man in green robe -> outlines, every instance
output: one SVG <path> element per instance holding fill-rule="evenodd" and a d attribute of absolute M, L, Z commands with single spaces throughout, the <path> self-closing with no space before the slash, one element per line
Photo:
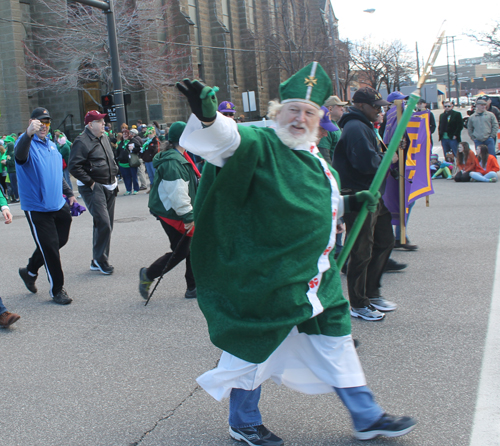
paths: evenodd
<path fill-rule="evenodd" d="M 371 208 L 379 199 L 367 191 L 347 197 L 340 197 L 337 176 L 321 156 L 315 143 L 320 117 L 320 107 L 332 93 L 331 81 L 318 63 L 313 62 L 280 85 L 281 103 L 270 104 L 270 116 L 276 123 L 276 128 L 243 127 L 217 113 L 216 90 L 195 81 L 186 80 L 176 86 L 187 97 L 193 113 L 180 140 L 181 146 L 207 160 L 194 207 L 196 229 L 192 243 L 192 265 L 197 283 L 198 301 L 207 321 L 212 342 L 224 351 L 217 367 L 198 378 L 199 384 L 217 400 L 230 396 L 229 432 L 233 438 L 251 445 L 278 446 L 284 442 L 263 426 L 258 406 L 262 383 L 269 378 L 301 392 L 312 394 L 336 391 L 350 412 L 357 439 L 370 439 L 378 435 L 399 436 L 413 429 L 415 421 L 408 417 L 399 418 L 388 415 L 376 404 L 368 387 L 352 341 L 348 301 L 342 295 L 340 278 L 332 253 L 335 243 L 337 218 L 367 202 Z"/>

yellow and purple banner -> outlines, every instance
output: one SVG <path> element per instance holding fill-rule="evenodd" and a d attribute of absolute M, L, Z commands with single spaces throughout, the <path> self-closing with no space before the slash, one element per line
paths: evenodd
<path fill-rule="evenodd" d="M 430 169 L 430 158 L 432 146 L 430 128 L 430 110 L 416 112 L 413 114 L 407 127 L 406 132 L 409 141 L 409 145 L 406 154 L 405 170 L 404 174 L 405 182 L 405 224 L 407 220 L 409 211 L 409 205 L 418 199 L 434 193 L 432 183 Z M 385 204 L 391 213 L 393 225 L 399 225 L 399 180 L 392 177 L 388 176 L 386 184 L 386 189 L 383 198 Z M 390 118 L 392 126 L 397 114 L 393 112 L 387 119 L 387 126 Z M 384 132 L 384 142 L 386 142 L 386 135 Z"/>

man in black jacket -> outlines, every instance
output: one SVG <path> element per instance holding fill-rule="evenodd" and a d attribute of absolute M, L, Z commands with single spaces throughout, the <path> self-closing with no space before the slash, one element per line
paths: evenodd
<path fill-rule="evenodd" d="M 453 102 L 448 100 L 444 102 L 445 111 L 439 116 L 439 128 L 438 126 L 439 139 L 442 145 L 444 155 L 450 151 L 452 151 L 455 157 L 457 156 L 458 145 L 461 141 L 461 132 L 463 128 L 463 121 L 461 113 L 453 110 L 454 106 Z"/>
<path fill-rule="evenodd" d="M 351 305 L 351 316 L 371 321 L 381 320 L 385 316 L 384 312 L 396 310 L 396 304 L 388 301 L 380 295 L 380 280 L 394 245 L 394 237 L 391 222 L 391 215 L 380 198 L 376 212 L 368 214 L 351 252 L 347 268 L 348 293 Z M 350 194 L 369 189 L 383 157 L 373 125 L 381 111 L 381 106 L 390 104 L 376 91 L 368 86 L 357 90 L 352 99 L 353 107 L 339 120 L 339 125 L 343 128 L 342 135 L 336 147 L 333 165 L 340 177 L 343 195 Z M 348 237 L 358 213 L 354 212 L 344 216 Z M 384 194 L 385 182 L 379 193 Z M 392 162 L 398 161 L 396 154 Z"/>
<path fill-rule="evenodd" d="M 75 139 L 71 149 L 68 168 L 71 174 L 76 178 L 79 191 L 90 213 L 93 217 L 93 258 L 91 262 L 90 269 L 94 271 L 99 271 L 106 275 L 112 274 L 114 269 L 108 262 L 111 235 L 113 227 L 115 200 L 118 189 L 116 176 L 118 172 L 118 168 L 114 160 L 113 152 L 108 138 L 104 133 L 105 122 L 103 118 L 107 115 L 94 111 L 89 111 L 85 117 L 85 131 Z"/>

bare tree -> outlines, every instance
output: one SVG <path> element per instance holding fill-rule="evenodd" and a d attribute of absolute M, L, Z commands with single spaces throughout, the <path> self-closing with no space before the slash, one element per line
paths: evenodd
<path fill-rule="evenodd" d="M 26 60 L 26 74 L 28 78 L 31 92 L 50 90 L 57 93 L 64 93 L 75 90 L 86 91 L 85 85 L 99 80 L 110 92 L 112 84 L 109 49 L 107 36 L 106 17 L 102 12 L 93 8 L 64 0 L 37 0 L 38 6 L 46 10 L 41 15 L 43 22 L 34 23 L 32 31 L 24 43 Z M 166 27 L 172 24 L 173 18 L 169 5 L 160 8 L 157 0 L 123 0 L 115 2 L 115 14 L 123 85 L 130 91 L 156 90 L 160 91 L 180 78 L 189 71 L 185 49 L 174 44 L 173 40 L 167 40 Z"/>
<path fill-rule="evenodd" d="M 352 65 L 358 72 L 358 79 L 368 84 L 373 88 L 378 90 L 383 83 L 386 87 L 389 94 L 392 90 L 399 90 L 403 82 L 409 81 L 415 72 L 415 62 L 412 60 L 411 53 L 398 39 L 389 43 L 372 44 L 366 41 L 355 43 L 352 48 L 351 55 L 351 61 Z"/>
<path fill-rule="evenodd" d="M 467 33 L 466 35 L 477 42 L 489 47 L 492 52 L 492 58 L 497 62 L 500 58 L 500 21 L 496 20 L 491 31 L 487 32 L 483 32 Z"/>
<path fill-rule="evenodd" d="M 352 47 L 353 43 L 348 40 L 344 42 L 340 41 L 337 54 L 337 61 L 339 77 L 339 85 L 341 90 L 340 95 L 343 100 L 349 99 L 348 94 L 349 88 L 352 83 L 357 80 L 358 75 L 358 71 L 354 69 L 354 65 L 351 57 Z"/>
<path fill-rule="evenodd" d="M 276 19 L 264 36 L 262 46 L 266 48 L 269 54 L 268 61 L 268 69 L 276 69 L 283 70 L 288 77 L 312 61 L 319 61 L 325 68 L 333 63 L 333 53 L 322 17 L 318 10 L 315 16 L 311 16 L 311 11 L 306 0 L 280 0 L 275 2 L 275 11 L 269 11 Z"/>

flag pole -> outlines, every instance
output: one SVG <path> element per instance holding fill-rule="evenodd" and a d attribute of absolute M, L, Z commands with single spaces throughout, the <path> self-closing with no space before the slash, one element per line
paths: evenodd
<path fill-rule="evenodd" d="M 379 190 L 383 182 L 386 178 L 387 172 L 391 164 L 392 158 L 398 148 L 399 143 L 403 136 L 414 109 L 420 97 L 420 90 L 424 83 L 436 59 L 444 39 L 445 30 L 442 32 L 433 45 L 431 52 L 420 77 L 417 86 L 417 90 L 410 95 L 407 105 L 392 137 L 387 150 L 376 173 L 369 190 L 372 194 L 376 194 Z M 339 271 L 344 264 L 356 240 L 368 214 L 366 201 L 360 210 L 341 251 L 336 261 Z"/>

